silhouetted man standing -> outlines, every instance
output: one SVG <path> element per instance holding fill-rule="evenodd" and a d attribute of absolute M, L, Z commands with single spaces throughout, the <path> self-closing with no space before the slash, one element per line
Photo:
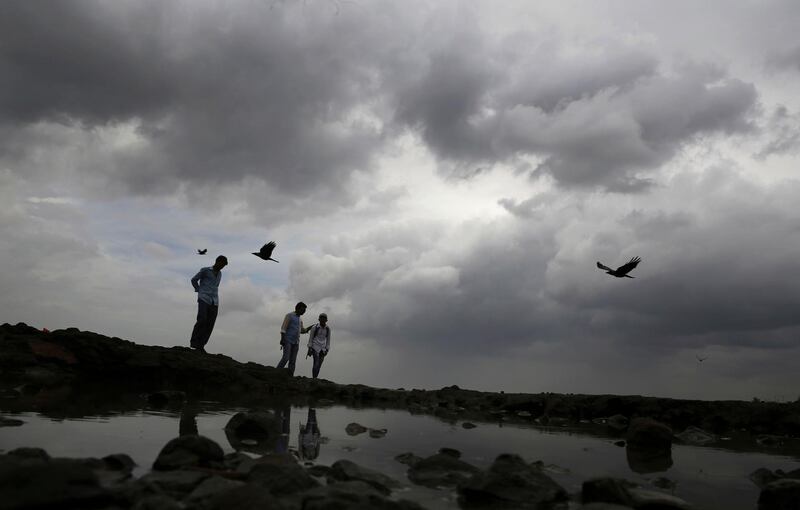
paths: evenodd
<path fill-rule="evenodd" d="M 327 323 L 328 318 L 326 313 L 319 314 L 319 323 L 310 327 L 310 337 L 307 345 L 308 349 L 308 355 L 312 356 L 313 360 L 312 375 L 314 379 L 318 378 L 319 372 L 322 364 L 326 356 L 330 350 L 331 340 L 331 331 L 330 327 Z"/>
<path fill-rule="evenodd" d="M 222 277 L 221 272 L 228 262 L 225 256 L 219 255 L 213 266 L 203 268 L 191 279 L 191 283 L 198 295 L 198 309 L 197 320 L 193 330 L 190 342 L 191 347 L 201 352 L 206 353 L 204 347 L 208 341 L 213 330 L 218 312 L 219 303 L 218 288 Z"/>
<path fill-rule="evenodd" d="M 297 302 L 294 312 L 287 313 L 281 326 L 281 339 L 280 344 L 283 351 L 283 355 L 276 368 L 283 368 L 288 364 L 289 371 L 293 375 L 295 370 L 296 360 L 299 348 L 299 336 L 308 332 L 309 328 L 304 328 L 300 317 L 305 313 L 307 306 L 302 302 Z"/>

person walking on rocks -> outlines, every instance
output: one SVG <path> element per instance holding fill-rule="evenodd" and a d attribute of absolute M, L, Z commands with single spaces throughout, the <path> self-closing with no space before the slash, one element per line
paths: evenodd
<path fill-rule="evenodd" d="M 331 339 L 331 330 L 327 323 L 328 318 L 326 313 L 319 314 L 319 323 L 311 326 L 308 344 L 308 355 L 313 357 L 312 378 L 317 380 L 320 369 L 323 362 L 330 349 Z"/>
<path fill-rule="evenodd" d="M 282 358 L 276 368 L 285 368 L 288 362 L 288 368 L 291 375 L 294 375 L 296 360 L 299 349 L 300 334 L 304 334 L 308 332 L 310 328 L 304 328 L 301 317 L 305 312 L 307 308 L 306 304 L 302 302 L 298 302 L 295 307 L 295 310 L 286 315 L 281 326 L 281 337 L 280 344 L 283 351 Z"/>
<path fill-rule="evenodd" d="M 214 266 L 202 268 L 191 280 L 191 284 L 198 295 L 198 308 L 197 319 L 190 340 L 190 346 L 200 352 L 206 353 L 204 347 L 208 342 L 214 327 L 218 312 L 219 303 L 218 290 L 222 276 L 221 272 L 228 262 L 225 256 L 221 255 L 216 258 Z"/>

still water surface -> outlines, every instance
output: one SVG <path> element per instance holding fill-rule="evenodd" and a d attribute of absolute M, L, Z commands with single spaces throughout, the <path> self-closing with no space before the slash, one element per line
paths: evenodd
<path fill-rule="evenodd" d="M 598 476 L 620 476 L 652 489 L 655 478 L 665 477 L 676 483 L 672 493 L 703 509 L 756 509 L 759 490 L 747 477 L 759 467 L 789 471 L 800 467 L 800 458 L 773 453 L 740 452 L 717 448 L 673 445 L 672 466 L 662 472 L 643 474 L 634 472 L 628 464 L 625 449 L 614 445 L 612 439 L 592 436 L 580 431 L 519 425 L 477 422 L 477 428 L 469 429 L 428 416 L 410 414 L 405 411 L 374 409 L 354 409 L 336 406 L 316 408 L 315 412 L 321 436 L 319 451 L 313 463 L 329 465 L 340 459 L 348 459 L 396 478 L 408 486 L 394 496 L 414 500 L 430 508 L 458 508 L 453 492 L 427 489 L 410 484 L 405 474 L 407 467 L 393 459 L 399 453 L 412 452 L 423 457 L 434 454 L 442 447 L 456 448 L 462 452 L 462 459 L 484 469 L 501 453 L 517 453 L 530 462 L 540 460 L 548 467 L 548 473 L 571 493 L 579 493 L 582 480 Z M 214 440 L 228 453 L 234 451 L 223 430 L 230 417 L 241 409 L 223 409 L 213 403 L 202 403 L 196 413 L 145 410 L 77 419 L 56 419 L 33 413 L 3 414 L 26 421 L 21 427 L 0 427 L 0 450 L 6 451 L 21 446 L 42 447 L 53 457 L 100 457 L 114 453 L 128 453 L 138 465 L 135 475 L 141 475 L 147 472 L 163 446 L 183 429 L 196 427 L 197 432 Z M 309 407 L 286 407 L 289 450 L 297 451 L 302 426 L 308 422 Z M 383 438 L 372 438 L 366 433 L 350 436 L 344 430 L 351 421 L 376 429 L 389 429 Z"/>

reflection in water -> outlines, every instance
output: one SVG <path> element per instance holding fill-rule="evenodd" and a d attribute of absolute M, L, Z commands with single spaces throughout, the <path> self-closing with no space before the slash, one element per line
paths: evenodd
<path fill-rule="evenodd" d="M 306 425 L 300 424 L 300 431 L 298 439 L 298 448 L 301 460 L 314 460 L 319 456 L 320 450 L 321 434 L 318 425 L 316 411 L 313 407 L 309 407 Z"/>
<path fill-rule="evenodd" d="M 199 412 L 199 411 L 196 401 L 187 401 L 181 410 L 179 422 L 179 436 L 190 435 L 198 435 L 198 427 L 196 418 Z"/>
<path fill-rule="evenodd" d="M 289 453 L 290 422 L 291 414 L 291 407 L 288 405 L 277 410 L 277 413 L 280 420 L 281 433 L 275 445 L 274 453 Z"/>
<path fill-rule="evenodd" d="M 629 468 L 634 472 L 641 474 L 646 474 L 664 472 L 670 469 L 673 464 L 672 453 L 671 448 L 658 448 L 654 449 L 640 448 L 632 447 L 629 442 L 626 447 L 626 458 Z"/>

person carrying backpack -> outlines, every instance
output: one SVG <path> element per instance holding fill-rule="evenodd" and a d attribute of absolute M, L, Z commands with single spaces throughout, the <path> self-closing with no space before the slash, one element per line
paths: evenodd
<path fill-rule="evenodd" d="M 324 313 L 319 314 L 319 323 L 311 326 L 310 334 L 307 347 L 308 347 L 307 357 L 309 355 L 313 357 L 312 377 L 317 380 L 320 369 L 325 357 L 328 353 L 330 349 L 331 339 L 331 329 L 327 324 L 328 316 Z"/>

